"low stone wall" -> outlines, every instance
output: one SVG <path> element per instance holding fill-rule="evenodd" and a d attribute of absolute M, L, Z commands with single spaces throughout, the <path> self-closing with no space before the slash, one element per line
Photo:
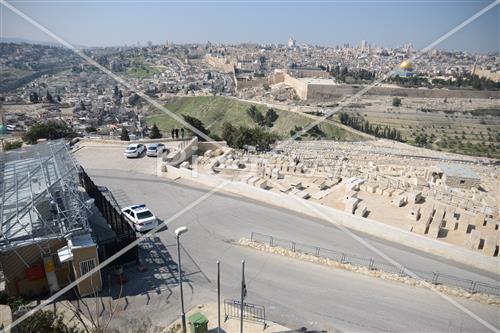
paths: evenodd
<path fill-rule="evenodd" d="M 435 255 L 463 264 L 496 274 L 498 274 L 498 258 L 485 256 L 479 253 L 454 245 L 432 239 L 370 219 L 357 216 L 313 202 L 308 202 L 302 205 L 294 198 L 285 194 L 271 192 L 239 182 L 230 182 L 221 189 L 221 191 L 232 193 L 275 206 L 331 222 L 331 223 L 343 226 L 352 230 L 359 231 L 380 238 Z M 163 175 L 171 179 L 184 178 L 214 188 L 222 183 L 221 177 L 197 173 L 195 177 L 193 171 L 186 169 L 166 166 Z M 307 206 L 312 206 L 312 209 Z"/>
<path fill-rule="evenodd" d="M 191 140 L 191 137 L 181 139 L 164 138 L 156 139 L 152 139 L 146 138 L 137 140 L 123 141 L 118 138 L 117 139 L 101 138 L 80 138 L 80 142 L 98 143 L 107 144 L 123 145 L 125 146 L 129 144 L 136 143 L 148 144 L 149 143 L 155 143 L 174 142 L 187 141 Z"/>
<path fill-rule="evenodd" d="M 323 265 L 346 270 L 353 272 L 362 274 L 377 278 L 403 283 L 412 286 L 433 289 L 454 296 L 466 298 L 475 301 L 492 305 L 500 306 L 500 297 L 483 293 L 472 293 L 466 290 L 456 287 L 439 284 L 434 285 L 422 279 L 412 277 L 379 270 L 372 270 L 367 267 L 348 263 L 344 263 L 325 257 L 300 252 L 277 246 L 271 246 L 244 238 L 239 240 L 236 244 L 252 248 L 261 251 L 294 258 L 300 260 L 307 261 Z"/>

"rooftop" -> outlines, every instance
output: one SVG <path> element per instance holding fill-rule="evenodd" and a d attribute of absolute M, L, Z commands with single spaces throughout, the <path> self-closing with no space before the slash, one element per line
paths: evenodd
<path fill-rule="evenodd" d="M 467 167 L 466 166 L 451 164 L 440 163 L 439 165 L 439 169 L 447 176 L 448 176 L 473 179 L 480 179 L 480 178 L 474 171 Z"/>
<path fill-rule="evenodd" d="M 62 238 L 87 228 L 87 218 L 85 208 L 78 186 L 78 167 L 69 152 L 63 139 L 25 147 L 4 153 L 0 157 L 0 249 L 14 248 L 47 239 Z"/>

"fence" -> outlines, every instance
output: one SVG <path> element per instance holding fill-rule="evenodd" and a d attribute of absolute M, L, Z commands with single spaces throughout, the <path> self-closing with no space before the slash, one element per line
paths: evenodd
<path fill-rule="evenodd" d="M 267 326 L 265 316 L 265 310 L 264 306 L 248 303 L 244 302 L 243 313 L 243 319 L 251 321 L 260 322 L 264 324 L 264 330 Z M 241 302 L 237 300 L 228 300 L 224 300 L 224 305 L 225 321 L 229 318 L 241 318 Z"/>
<path fill-rule="evenodd" d="M 134 230 L 127 221 L 121 212 L 112 194 L 103 188 L 95 185 L 82 167 L 80 173 L 80 183 L 85 189 L 89 196 L 95 200 L 95 205 L 111 227 L 117 236 L 114 239 L 103 242 L 99 244 L 99 259 L 102 261 L 111 256 L 136 240 L 136 234 Z M 135 246 L 112 262 L 111 265 L 120 265 L 131 262 L 137 261 L 138 257 L 138 247 Z"/>
<path fill-rule="evenodd" d="M 460 288 L 472 293 L 484 293 L 492 295 L 500 296 L 500 286 L 472 280 L 460 278 L 442 273 L 416 270 L 403 266 L 396 266 L 370 258 L 362 257 L 346 253 L 341 251 L 337 251 L 315 246 L 304 244 L 259 233 L 251 232 L 251 241 L 267 244 L 272 247 L 280 247 L 296 252 L 313 255 L 319 257 L 324 257 L 342 263 L 367 267 L 371 270 L 377 270 L 415 278 L 437 285 L 445 285 Z"/>

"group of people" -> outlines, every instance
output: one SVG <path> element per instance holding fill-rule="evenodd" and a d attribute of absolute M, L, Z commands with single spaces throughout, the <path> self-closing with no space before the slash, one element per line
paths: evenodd
<path fill-rule="evenodd" d="M 171 137 L 174 138 L 179 138 L 179 129 L 177 128 L 173 128 L 171 132 Z M 181 134 L 181 138 L 184 138 L 185 134 L 185 132 L 184 128 L 181 128 L 180 130 Z"/>

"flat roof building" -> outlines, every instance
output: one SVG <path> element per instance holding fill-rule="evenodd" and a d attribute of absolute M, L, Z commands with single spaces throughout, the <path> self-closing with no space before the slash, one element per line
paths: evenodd
<path fill-rule="evenodd" d="M 480 177 L 471 169 L 465 166 L 461 165 L 455 165 L 442 163 L 438 165 L 439 172 L 439 176 L 447 186 L 459 188 L 467 188 L 478 187 L 480 183 Z"/>

